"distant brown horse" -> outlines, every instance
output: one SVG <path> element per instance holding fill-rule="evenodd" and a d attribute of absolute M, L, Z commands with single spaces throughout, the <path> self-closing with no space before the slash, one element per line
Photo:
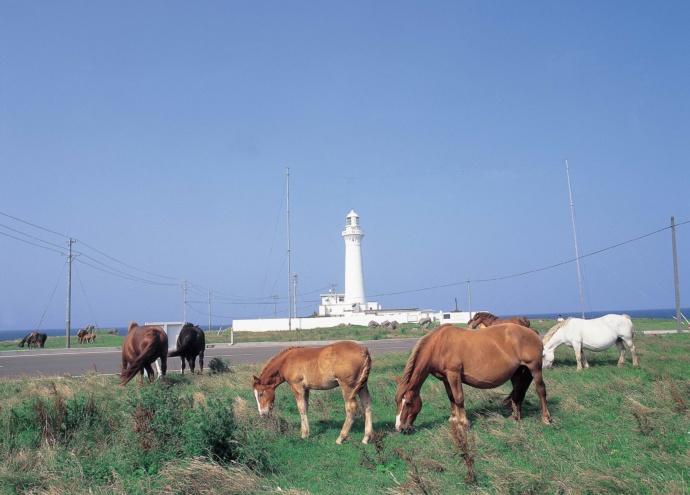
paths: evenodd
<path fill-rule="evenodd" d="M 521 316 L 517 316 L 509 318 L 500 318 L 488 312 L 478 312 L 467 322 L 470 329 L 484 328 L 500 324 L 509 323 L 514 323 L 529 328 L 531 327 L 531 323 L 528 318 Z"/>
<path fill-rule="evenodd" d="M 82 329 L 78 331 L 76 335 L 80 344 L 83 344 L 84 342 L 84 336 L 88 334 L 90 332 L 86 329 Z"/>
<path fill-rule="evenodd" d="M 371 366 L 371 359 L 369 351 L 366 347 L 351 341 L 342 341 L 320 347 L 293 347 L 285 349 L 270 359 L 264 367 L 259 377 L 254 376 L 253 388 L 259 411 L 262 416 L 269 416 L 272 412 L 276 387 L 284 382 L 288 382 L 296 399 L 301 418 L 301 438 L 308 438 L 310 433 L 307 415 L 309 394 L 310 390 L 330 390 L 340 385 L 345 403 L 346 419 L 336 443 L 341 444 L 347 437 L 352 425 L 357 407 L 357 395 L 365 412 L 365 431 L 362 443 L 368 444 L 373 432 L 372 419 L 372 400 L 368 390 L 367 382 Z"/>
<path fill-rule="evenodd" d="M 95 343 L 97 335 L 92 333 L 87 333 L 82 336 L 82 342 L 80 343 Z"/>
<path fill-rule="evenodd" d="M 39 347 L 43 348 L 47 339 L 47 334 L 43 333 L 35 332 L 31 332 L 24 337 L 19 343 L 19 347 L 24 347 L 25 343 L 28 348 Z"/>
<path fill-rule="evenodd" d="M 26 343 L 29 348 L 31 348 L 37 335 L 38 335 L 37 332 L 32 332 L 28 334 L 19 342 L 18 346 L 23 348 Z"/>
<path fill-rule="evenodd" d="M 153 382 L 154 376 L 152 365 L 157 359 L 161 360 L 161 370 L 159 378 L 165 376 L 167 369 L 168 338 L 162 327 L 153 325 L 140 326 L 135 322 L 131 322 L 122 344 L 122 362 L 121 385 L 126 385 L 137 373 L 141 373 L 140 382 L 142 382 L 144 370 L 148 373 L 149 379 Z"/>
<path fill-rule="evenodd" d="M 511 324 L 505 324 L 486 328 L 483 332 L 475 332 L 450 325 L 444 325 L 433 330 L 417 342 L 408 361 L 402 378 L 396 376 L 397 384 L 396 401 L 397 405 L 396 430 L 404 432 L 410 430 L 423 405 L 419 392 L 422 385 L 430 374 L 443 382 L 451 407 L 450 421 L 465 429 L 469 428 L 464 402 L 463 383 L 479 389 L 493 389 L 511 379 L 513 389 L 503 404 L 512 406 L 514 420 L 521 420 L 521 406 L 527 390 L 533 379 L 542 404 L 542 423 L 550 424 L 550 416 L 546 401 L 546 388 L 542 378 L 542 344 L 538 335 L 522 326 Z"/>
<path fill-rule="evenodd" d="M 185 323 L 180 332 L 177 338 L 176 345 L 176 349 L 168 354 L 168 357 L 175 357 L 180 356 L 182 362 L 181 366 L 182 374 L 184 374 L 185 366 L 185 360 L 189 363 L 190 371 L 194 374 L 196 358 L 199 357 L 200 373 L 203 373 L 205 345 L 205 334 L 201 328 L 191 323 Z"/>

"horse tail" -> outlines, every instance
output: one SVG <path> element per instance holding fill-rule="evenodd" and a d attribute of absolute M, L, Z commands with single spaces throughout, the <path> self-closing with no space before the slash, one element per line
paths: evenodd
<path fill-rule="evenodd" d="M 354 388 L 352 393 L 352 397 L 359 393 L 359 392 L 367 383 L 372 364 L 371 356 L 369 351 L 365 346 L 363 353 L 365 360 L 360 373 L 360 376 Z"/>
<path fill-rule="evenodd" d="M 152 337 L 148 345 L 135 360 L 130 363 L 127 369 L 123 369 L 121 375 L 121 385 L 125 385 L 141 371 L 146 365 L 155 361 L 158 356 L 158 347 L 162 344 L 161 337 L 161 331 L 156 331 Z"/>
<path fill-rule="evenodd" d="M 176 349 L 168 353 L 168 357 L 177 357 L 187 353 L 190 350 L 196 345 L 197 336 L 195 332 L 187 334 L 187 338 L 188 337 L 182 345 Z"/>

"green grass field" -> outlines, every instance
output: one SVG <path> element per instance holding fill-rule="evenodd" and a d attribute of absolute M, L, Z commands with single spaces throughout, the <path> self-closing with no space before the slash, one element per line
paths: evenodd
<path fill-rule="evenodd" d="M 523 422 L 515 424 L 501 404 L 510 386 L 490 390 L 464 389 L 471 430 L 464 435 L 452 430 L 448 424 L 449 404 L 441 383 L 430 377 L 422 388 L 424 405 L 411 435 L 394 432 L 395 375 L 403 370 L 408 354 L 376 355 L 368 384 L 374 401 L 375 442 L 362 446 L 363 414 L 357 417 L 348 444 L 334 444 L 345 416 L 340 390 L 312 391 L 309 411 L 311 438 L 301 440 L 298 408 L 286 384 L 278 387 L 274 415 L 268 420 L 259 417 L 250 386 L 252 374 L 259 374 L 261 366 L 232 366 L 229 373 L 191 376 L 169 375 L 169 384 L 119 386 L 117 378 L 93 374 L 82 378 L 5 378 L 0 381 L 0 418 L 3 434 L 0 439 L 0 493 L 43 494 L 87 493 L 102 494 L 251 494 L 283 492 L 293 494 L 526 494 L 594 494 L 598 493 L 683 494 L 690 492 L 690 335 L 646 336 L 637 333 L 640 368 L 631 367 L 629 352 L 625 367 L 616 368 L 617 350 L 587 354 L 592 368 L 577 373 L 572 350 L 562 347 L 556 351 L 556 367 L 544 373 L 553 425 L 541 425 L 538 398 L 532 386 L 523 405 Z"/>

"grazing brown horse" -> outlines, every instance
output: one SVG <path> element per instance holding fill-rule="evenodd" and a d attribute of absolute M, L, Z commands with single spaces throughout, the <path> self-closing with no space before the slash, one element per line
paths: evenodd
<path fill-rule="evenodd" d="M 28 334 L 19 342 L 18 346 L 23 348 L 26 343 L 30 349 L 31 348 L 34 342 L 37 332 L 32 332 Z"/>
<path fill-rule="evenodd" d="M 31 332 L 24 337 L 19 343 L 19 347 L 24 347 L 25 343 L 28 348 L 39 347 L 43 348 L 47 339 L 47 334 L 43 333 L 35 332 Z"/>
<path fill-rule="evenodd" d="M 185 366 L 185 359 L 189 364 L 190 370 L 193 375 L 194 372 L 196 359 L 199 355 L 200 373 L 203 373 L 205 342 L 205 334 L 201 328 L 191 323 L 185 323 L 180 332 L 177 338 L 176 345 L 176 349 L 168 354 L 168 357 L 175 357 L 180 356 L 182 364 L 181 363 L 182 374 L 184 374 Z"/>
<path fill-rule="evenodd" d="M 122 362 L 121 385 L 126 385 L 137 373 L 141 373 L 140 382 L 143 382 L 144 369 L 148 374 L 151 382 L 154 378 L 152 365 L 157 359 L 161 360 L 161 370 L 159 378 L 166 375 L 167 367 L 168 338 L 162 327 L 153 325 L 140 326 L 135 322 L 131 322 L 122 344 Z"/>
<path fill-rule="evenodd" d="M 357 407 L 357 395 L 365 412 L 365 431 L 362 443 L 367 444 L 373 434 L 372 417 L 372 400 L 368 390 L 367 382 L 371 366 L 371 359 L 369 351 L 366 347 L 351 341 L 342 341 L 320 347 L 290 347 L 277 354 L 266 363 L 259 377 L 254 376 L 253 387 L 259 411 L 262 416 L 270 416 L 273 407 L 276 386 L 287 381 L 296 399 L 301 418 L 301 438 L 308 438 L 310 433 L 307 415 L 309 394 L 310 390 L 330 390 L 340 385 L 345 403 L 346 419 L 336 443 L 341 444 L 347 437 L 352 425 Z"/>
<path fill-rule="evenodd" d="M 90 332 L 86 329 L 82 329 L 78 331 L 76 335 L 80 344 L 83 344 L 84 342 L 84 336 L 88 334 Z"/>
<path fill-rule="evenodd" d="M 464 405 L 463 383 L 479 389 L 496 388 L 510 379 L 514 388 L 503 404 L 512 406 L 514 419 L 519 421 L 521 417 L 521 406 L 527 390 L 533 379 L 542 404 L 542 423 L 550 424 L 550 416 L 546 401 L 546 388 L 542 378 L 542 345 L 539 336 L 525 327 L 513 324 L 505 324 L 486 328 L 483 332 L 475 332 L 450 325 L 444 325 L 435 329 L 418 341 L 408 361 L 402 378 L 395 376 L 398 384 L 396 395 L 397 410 L 396 431 L 409 431 L 422 407 L 420 392 L 421 386 L 430 374 L 443 382 L 451 407 L 450 421 L 465 429 L 470 428 Z"/>
<path fill-rule="evenodd" d="M 478 312 L 467 322 L 470 329 L 484 328 L 500 324 L 509 323 L 514 323 L 529 328 L 531 327 L 531 323 L 529 319 L 525 317 L 519 316 L 508 318 L 500 318 L 488 312 Z"/>
<path fill-rule="evenodd" d="M 82 339 L 81 343 L 95 343 L 96 339 L 96 334 L 91 333 L 87 333 L 82 336 Z"/>

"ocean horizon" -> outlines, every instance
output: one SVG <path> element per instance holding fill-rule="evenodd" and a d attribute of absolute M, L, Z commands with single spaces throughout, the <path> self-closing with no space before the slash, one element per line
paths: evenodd
<path fill-rule="evenodd" d="M 600 311 L 585 311 L 585 318 L 588 319 L 596 318 L 608 314 L 626 314 L 633 318 L 668 319 L 675 319 L 676 313 L 676 309 L 645 309 L 641 310 L 622 310 Z M 54 328 L 52 329 L 42 329 L 0 330 L 0 340 L 5 341 L 10 340 L 21 339 L 29 333 L 39 331 L 51 337 L 60 336 L 65 336 L 66 328 Z M 520 315 L 532 319 L 555 319 L 560 315 L 565 318 L 572 317 L 581 317 L 581 312 L 564 312 L 560 313 L 549 312 Z M 126 333 L 128 327 L 116 327 L 105 326 L 96 329 L 117 329 L 122 336 Z M 76 334 L 82 327 L 71 328 L 70 335 L 76 338 Z M 681 312 L 683 316 L 690 315 L 690 308 L 682 308 Z M 517 316 L 512 314 L 496 314 L 502 317 Z"/>

